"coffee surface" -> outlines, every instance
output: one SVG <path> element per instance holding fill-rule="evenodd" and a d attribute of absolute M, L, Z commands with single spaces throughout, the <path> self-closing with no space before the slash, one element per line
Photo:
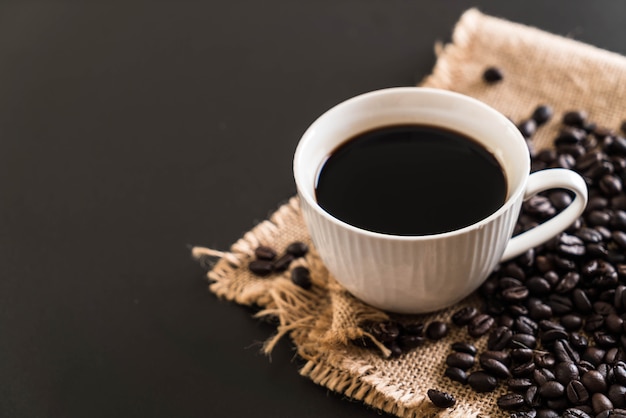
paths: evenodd
<path fill-rule="evenodd" d="M 492 214 L 505 202 L 507 192 L 506 179 L 501 167 L 493 155 L 474 140 L 459 133 L 437 127 L 424 125 L 397 125 L 372 130 L 358 135 L 343 143 L 330 154 L 320 169 L 315 187 L 316 198 L 321 207 L 335 217 L 351 225 L 374 232 L 398 235 L 425 235 L 452 231 L 472 224 Z"/>

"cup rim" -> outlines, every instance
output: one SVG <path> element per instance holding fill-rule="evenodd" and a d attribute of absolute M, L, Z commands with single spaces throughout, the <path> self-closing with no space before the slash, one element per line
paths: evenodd
<path fill-rule="evenodd" d="M 397 235 L 372 231 L 354 226 L 333 216 L 320 206 L 312 194 L 308 192 L 309 188 L 304 186 L 298 172 L 298 163 L 303 157 L 306 138 L 312 138 L 311 132 L 315 130 L 318 125 L 322 123 L 326 115 L 337 111 L 356 102 L 370 99 L 377 96 L 391 94 L 419 94 L 426 93 L 447 96 L 456 100 L 463 100 L 488 112 L 512 129 L 512 134 L 517 137 L 518 141 L 524 141 L 523 137 L 513 122 L 497 110 L 483 102 L 470 96 L 446 90 L 426 87 L 395 87 L 376 90 L 361 94 L 341 102 L 320 115 L 305 131 L 298 142 L 294 155 L 292 168 L 298 194 L 310 207 L 327 220 L 343 228 L 359 234 L 374 238 L 401 241 L 424 241 L 461 235 L 482 228 L 508 211 L 511 206 L 520 199 L 520 195 L 524 193 L 530 172 L 530 157 L 529 152 L 525 153 L 521 162 L 524 166 L 519 169 L 524 171 L 523 178 L 500 207 L 488 216 L 470 225 L 455 230 L 432 234 L 414 235 Z"/>

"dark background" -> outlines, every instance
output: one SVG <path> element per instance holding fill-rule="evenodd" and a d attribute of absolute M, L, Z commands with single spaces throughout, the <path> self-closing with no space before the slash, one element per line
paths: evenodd
<path fill-rule="evenodd" d="M 351 96 L 384 87 L 413 85 L 429 73 L 435 61 L 433 43 L 449 39 L 454 24 L 465 9 L 476 5 L 483 11 L 626 54 L 626 3 L 618 1 L 447 1 L 361 0 L 339 1 L 252 0 L 248 1 L 184 1 L 135 2 L 22 1 L 0 3 L 0 417 L 374 417 L 380 414 L 332 393 L 297 375 L 300 364 L 286 338 L 269 359 L 260 353 L 260 345 L 275 329 L 252 318 L 250 310 L 218 299 L 208 292 L 202 270 L 190 259 L 188 243 L 226 250 L 230 244 L 295 193 L 290 162 L 299 136 L 322 111 Z"/>

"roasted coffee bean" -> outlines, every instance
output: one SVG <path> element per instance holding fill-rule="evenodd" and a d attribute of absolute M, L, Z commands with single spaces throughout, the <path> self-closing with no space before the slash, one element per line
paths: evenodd
<path fill-rule="evenodd" d="M 487 344 L 487 348 L 490 350 L 501 350 L 507 347 L 512 336 L 513 332 L 509 328 L 501 326 L 496 328 L 490 332 Z"/>
<path fill-rule="evenodd" d="M 551 409 L 559 411 L 563 411 L 570 406 L 571 406 L 568 401 L 566 397 L 562 396 L 557 398 L 545 400 L 545 405 Z M 582 406 L 578 408 L 582 408 L 585 406 Z"/>
<path fill-rule="evenodd" d="M 612 153 L 616 153 L 622 155 L 626 154 L 626 138 L 625 138 L 621 136 L 614 136 L 612 142 L 606 147 L 609 152 Z"/>
<path fill-rule="evenodd" d="M 529 119 L 521 122 L 517 125 L 518 129 L 524 138 L 529 138 L 534 135 L 535 132 L 537 128 L 537 124 L 534 119 Z"/>
<path fill-rule="evenodd" d="M 298 266 L 293 268 L 291 272 L 291 281 L 298 286 L 306 290 L 311 289 L 312 283 L 309 269 L 303 266 Z"/>
<path fill-rule="evenodd" d="M 265 260 L 254 260 L 249 263 L 248 267 L 251 272 L 256 275 L 262 277 L 270 275 L 273 271 L 273 267 L 272 262 Z"/>
<path fill-rule="evenodd" d="M 467 383 L 467 375 L 465 371 L 459 368 L 452 367 L 448 367 L 443 374 L 447 377 L 452 380 L 460 383 L 465 384 Z"/>
<path fill-rule="evenodd" d="M 566 329 L 561 325 L 551 320 L 543 319 L 545 320 L 540 320 L 538 323 L 539 327 L 542 332 L 546 332 L 552 330 L 560 330 L 562 331 Z"/>
<path fill-rule="evenodd" d="M 398 336 L 397 341 L 400 347 L 407 351 L 415 348 L 419 346 L 424 344 L 425 338 L 422 336 L 410 334 L 405 334 Z"/>
<path fill-rule="evenodd" d="M 592 407 L 595 414 L 599 414 L 602 412 L 613 409 L 613 405 L 607 396 L 601 393 L 594 393 L 591 398 L 592 402 Z"/>
<path fill-rule="evenodd" d="M 429 339 L 434 340 L 439 340 L 445 337 L 448 332 L 448 328 L 446 323 L 441 321 L 433 321 L 426 327 L 425 334 Z"/>
<path fill-rule="evenodd" d="M 626 249 L 626 232 L 622 231 L 613 231 L 611 235 L 612 241 L 616 243 L 620 249 Z"/>
<path fill-rule="evenodd" d="M 587 314 L 592 312 L 593 307 L 587 295 L 584 290 L 580 289 L 574 289 L 572 293 L 572 299 L 575 309 L 579 312 L 583 314 Z"/>
<path fill-rule="evenodd" d="M 589 256 L 599 258 L 606 258 L 609 254 L 608 249 L 604 243 L 594 243 L 590 244 L 586 244 L 586 252 Z"/>
<path fill-rule="evenodd" d="M 523 285 L 522 281 L 518 279 L 511 277 L 504 277 L 499 280 L 498 284 L 500 289 L 506 289 L 512 287 L 518 287 Z"/>
<path fill-rule="evenodd" d="M 549 195 L 549 199 L 553 206 L 559 211 L 564 209 L 570 205 L 572 201 L 572 196 L 568 192 L 561 190 L 554 190 Z"/>
<path fill-rule="evenodd" d="M 466 325 L 478 314 L 478 310 L 470 305 L 459 310 L 453 314 L 451 319 L 454 324 L 458 326 L 462 326 Z"/>
<path fill-rule="evenodd" d="M 496 388 L 498 383 L 495 377 L 483 371 L 477 371 L 472 373 L 468 377 L 468 383 L 473 390 L 480 393 L 488 392 L 492 392 Z"/>
<path fill-rule="evenodd" d="M 577 408 L 569 408 L 565 410 L 561 416 L 563 418 L 592 418 L 591 416 L 582 410 L 581 410 Z"/>
<path fill-rule="evenodd" d="M 601 363 L 597 368 L 597 371 L 601 373 L 607 383 L 612 382 L 614 378 L 613 375 L 613 371 L 611 366 L 605 363 Z"/>
<path fill-rule="evenodd" d="M 446 364 L 451 367 L 460 368 L 458 369 L 466 370 L 470 368 L 474 365 L 475 359 L 473 355 L 467 353 L 461 352 L 456 352 L 447 356 L 446 360 Z"/>
<path fill-rule="evenodd" d="M 611 365 L 615 365 L 618 361 L 624 361 L 625 357 L 623 352 L 621 348 L 614 347 L 609 349 L 606 353 L 603 361 L 607 364 Z"/>
<path fill-rule="evenodd" d="M 622 361 L 619 361 L 614 365 L 613 370 L 613 375 L 616 382 L 622 385 L 626 385 L 626 363 Z"/>
<path fill-rule="evenodd" d="M 455 405 L 456 401 L 454 396 L 446 392 L 441 391 L 434 389 L 430 389 L 427 391 L 427 395 L 431 401 L 436 407 L 443 408 L 449 408 Z"/>
<path fill-rule="evenodd" d="M 473 345 L 469 343 L 465 342 L 456 342 L 451 345 L 452 350 L 458 352 L 470 354 L 470 355 L 475 356 L 478 352 L 477 348 Z"/>
<path fill-rule="evenodd" d="M 593 314 L 589 316 L 588 316 L 585 322 L 584 329 L 585 331 L 590 332 L 596 331 L 604 326 L 604 318 L 602 315 L 598 314 Z"/>
<path fill-rule="evenodd" d="M 571 380 L 566 387 L 566 394 L 569 401 L 574 405 L 581 405 L 586 403 L 589 401 L 590 397 L 589 393 L 585 386 L 578 380 Z"/>
<path fill-rule="evenodd" d="M 532 118 L 536 123 L 538 125 L 542 125 L 548 121 L 552 117 L 553 113 L 553 108 L 548 105 L 540 105 L 535 108 L 532 114 Z"/>
<path fill-rule="evenodd" d="M 533 357 L 536 366 L 543 368 L 552 368 L 556 364 L 556 360 L 553 354 L 549 352 L 545 351 L 535 351 Z"/>
<path fill-rule="evenodd" d="M 486 334 L 494 326 L 495 322 L 493 317 L 489 315 L 485 314 L 478 314 L 471 319 L 467 327 L 468 333 L 471 337 L 476 338 Z"/>
<path fill-rule="evenodd" d="M 505 312 L 506 307 L 502 300 L 498 298 L 491 298 L 486 300 L 485 309 L 486 314 L 491 315 L 496 317 L 499 316 Z M 495 323 L 495 317 L 494 319 L 494 325 Z"/>
<path fill-rule="evenodd" d="M 560 317 L 560 322 L 566 330 L 571 331 L 575 331 L 580 329 L 583 323 L 583 319 L 580 315 L 576 314 L 568 314 Z"/>
<path fill-rule="evenodd" d="M 616 210 L 622 210 L 622 211 L 626 210 L 626 194 L 621 194 L 617 196 L 614 196 L 611 200 L 610 207 Z M 626 158 L 620 158 L 621 162 L 622 160 L 626 165 Z M 623 171 L 626 172 L 626 166 Z"/>
<path fill-rule="evenodd" d="M 601 315 L 605 317 L 615 312 L 615 310 L 611 303 L 609 303 L 601 300 L 596 302 L 593 305 L 593 309 L 595 313 Z M 609 300 L 613 301 L 614 297 L 614 293 L 610 298 L 606 298 Z"/>
<path fill-rule="evenodd" d="M 622 408 L 626 407 L 626 386 L 618 384 L 614 384 L 609 387 L 607 394 L 608 399 L 610 400 L 614 407 L 618 408 Z"/>
<path fill-rule="evenodd" d="M 579 368 L 579 374 L 583 374 L 591 370 L 595 370 L 595 366 L 589 362 L 585 360 L 582 360 L 577 363 L 577 367 Z"/>
<path fill-rule="evenodd" d="M 566 340 L 568 337 L 568 333 L 563 330 L 554 329 L 546 331 L 541 334 L 541 341 L 544 345 L 548 346 L 552 345 L 555 341 L 560 340 Z"/>
<path fill-rule="evenodd" d="M 544 272 L 544 277 L 549 283 L 551 287 L 555 286 L 558 282 L 560 278 L 556 271 L 552 270 L 545 273 Z M 552 260 L 556 260 L 556 258 L 551 256 Z"/>
<path fill-rule="evenodd" d="M 603 239 L 602 235 L 596 230 L 592 228 L 585 227 L 578 229 L 574 234 L 583 241 L 587 243 L 600 243 Z"/>
<path fill-rule="evenodd" d="M 520 409 L 524 407 L 525 403 L 524 398 L 522 395 L 515 393 L 507 393 L 507 394 L 500 396 L 497 401 L 497 404 L 500 409 L 508 411 L 515 411 Z"/>
<path fill-rule="evenodd" d="M 511 304 L 507 306 L 507 311 L 514 317 L 524 316 L 528 315 L 529 312 L 527 307 L 523 305 L 519 304 Z"/>
<path fill-rule="evenodd" d="M 579 372 L 578 368 L 575 363 L 569 362 L 560 362 L 555 365 L 554 370 L 554 374 L 557 381 L 566 386 L 571 380 L 577 380 L 579 377 Z"/>
<path fill-rule="evenodd" d="M 302 257 L 308 253 L 309 249 L 308 245 L 302 242 L 296 241 L 297 242 L 293 242 L 287 246 L 286 251 L 289 255 L 290 254 L 296 258 Z"/>
<path fill-rule="evenodd" d="M 527 405 L 532 408 L 540 406 L 542 402 L 542 400 L 539 394 L 539 387 L 536 385 L 531 385 L 526 391 L 523 396 L 526 404 Z"/>
<path fill-rule="evenodd" d="M 501 269 L 501 273 L 506 276 L 516 279 L 522 282 L 526 279 L 526 275 L 524 271 L 517 263 L 513 262 L 509 262 L 504 265 Z"/>
<path fill-rule="evenodd" d="M 557 412 L 553 410 L 545 408 L 541 408 L 543 409 L 537 409 L 536 416 L 536 418 L 558 418 L 562 416 Z"/>
<path fill-rule="evenodd" d="M 598 347 L 594 346 L 589 346 L 581 356 L 581 359 L 589 362 L 596 367 L 601 363 L 606 353 L 606 351 Z"/>
<path fill-rule="evenodd" d="M 552 205 L 550 201 L 547 197 L 540 195 L 535 195 L 530 198 L 523 203 L 523 208 L 526 213 L 536 216 L 538 216 L 543 219 L 556 215 L 556 209 Z"/>
<path fill-rule="evenodd" d="M 612 196 L 616 195 L 622 191 L 622 183 L 621 179 L 617 176 L 609 174 L 605 174 L 599 181 L 599 186 L 603 193 L 607 196 Z"/>
<path fill-rule="evenodd" d="M 612 228 L 624 231 L 626 230 L 626 211 L 624 210 L 618 210 L 614 211 L 612 216 L 610 219 L 610 225 Z"/>
<path fill-rule="evenodd" d="M 536 410 L 532 409 L 528 410 L 523 410 L 515 412 L 512 412 L 509 416 L 509 418 L 536 418 L 537 414 Z"/>
<path fill-rule="evenodd" d="M 599 152 L 590 152 L 581 157 L 577 162 L 575 166 L 576 170 L 580 171 L 584 171 L 597 164 L 601 163 L 606 157 L 603 153 Z"/>
<path fill-rule="evenodd" d="M 488 358 L 480 358 L 480 364 L 483 368 L 486 371 L 492 375 L 498 378 L 511 378 L 511 373 L 507 367 L 502 363 L 494 359 Z"/>
<path fill-rule="evenodd" d="M 527 377 L 532 376 L 533 373 L 536 367 L 535 363 L 531 361 L 525 363 L 523 363 L 516 366 L 510 369 L 512 375 L 516 377 Z"/>
<path fill-rule="evenodd" d="M 548 304 L 552 309 L 553 313 L 560 316 L 572 312 L 573 304 L 572 300 L 564 296 L 557 294 L 551 294 L 549 297 Z"/>
<path fill-rule="evenodd" d="M 408 322 L 410 323 L 406 323 L 400 324 L 401 332 L 401 333 L 406 334 L 421 336 L 423 335 L 424 325 L 422 322 Z"/>
<path fill-rule="evenodd" d="M 580 280 L 580 275 L 575 272 L 567 272 L 555 287 L 555 292 L 563 294 L 572 291 L 578 284 Z"/>
<path fill-rule="evenodd" d="M 574 350 L 566 340 L 559 340 L 554 343 L 553 350 L 556 360 L 562 362 L 567 361 L 577 363 L 580 361 L 580 357 L 578 353 Z"/>
<path fill-rule="evenodd" d="M 493 67 L 488 67 L 483 73 L 483 79 L 486 83 L 491 84 L 493 84 L 503 80 L 504 76 L 502 71 L 499 67 L 491 66 Z"/>
<path fill-rule="evenodd" d="M 583 126 L 587 118 L 588 114 L 583 110 L 573 110 L 566 112 L 563 116 L 562 121 L 565 125 L 581 127 Z"/>
<path fill-rule="evenodd" d="M 520 333 L 532 334 L 536 334 L 539 328 L 538 324 L 530 318 L 525 316 L 520 316 L 515 322 L 515 330 Z"/>
<path fill-rule="evenodd" d="M 533 385 L 533 383 L 530 379 L 526 378 L 510 378 L 512 379 L 508 379 L 506 383 L 509 390 L 517 392 L 525 392 L 529 387 Z"/>
<path fill-rule="evenodd" d="M 555 376 L 554 375 L 549 369 L 545 368 L 536 368 L 533 373 L 533 379 L 535 383 L 539 386 L 540 386 L 549 381 L 554 380 L 555 380 Z"/>
<path fill-rule="evenodd" d="M 396 358 L 402 355 L 404 351 L 402 349 L 396 340 L 392 340 L 394 341 L 387 342 L 384 344 L 390 351 L 390 357 L 392 358 Z"/>
<path fill-rule="evenodd" d="M 547 399 L 551 399 L 560 397 L 565 393 L 565 389 L 563 385 L 557 381 L 549 381 L 542 384 L 539 388 L 539 395 Z"/>
<path fill-rule="evenodd" d="M 510 352 L 511 357 L 514 362 L 521 363 L 527 362 L 533 359 L 534 352 L 532 349 L 526 348 L 515 348 L 517 349 L 512 349 Z"/>
<path fill-rule="evenodd" d="M 604 411 L 599 414 L 597 414 L 595 418 L 626 418 L 626 410 L 622 409 L 611 409 L 613 410 L 608 410 Z"/>
<path fill-rule="evenodd" d="M 529 293 L 526 286 L 516 286 L 510 287 L 502 290 L 502 297 L 505 301 L 510 302 L 518 302 L 527 298 Z"/>
<path fill-rule="evenodd" d="M 572 332 L 569 336 L 569 341 L 572 347 L 576 350 L 580 351 L 584 351 L 588 347 L 589 343 L 588 339 L 585 336 L 575 332 Z"/>
<path fill-rule="evenodd" d="M 256 248 L 254 252 L 257 259 L 264 260 L 268 260 L 270 261 L 276 258 L 277 254 L 275 250 L 272 248 L 268 246 L 260 246 Z"/>
<path fill-rule="evenodd" d="M 612 335 L 603 331 L 597 331 L 593 333 L 593 338 L 596 346 L 601 347 L 606 349 L 609 348 L 614 347 L 618 344 L 616 338 Z"/>
<path fill-rule="evenodd" d="M 605 392 L 607 389 L 607 384 L 605 379 L 599 371 L 595 370 L 591 370 L 581 375 L 581 381 L 584 385 L 587 390 L 591 393 Z"/>
<path fill-rule="evenodd" d="M 549 293 L 551 289 L 550 283 L 542 277 L 538 276 L 534 276 L 529 278 L 525 284 L 531 294 L 540 296 L 545 295 Z"/>
<path fill-rule="evenodd" d="M 594 226 L 607 226 L 610 221 L 610 215 L 609 213 L 597 210 L 593 210 L 587 214 L 586 219 L 589 225 Z"/>
<path fill-rule="evenodd" d="M 611 230 L 604 226 L 595 226 L 594 229 L 599 233 L 600 233 L 604 241 L 605 240 L 610 240 L 611 236 Z"/>
<path fill-rule="evenodd" d="M 511 356 L 510 352 L 505 351 L 501 351 L 487 350 L 480 353 L 479 358 L 479 363 L 487 359 L 493 359 L 500 362 L 504 364 L 508 367 L 511 363 Z"/>
<path fill-rule="evenodd" d="M 530 334 L 522 333 L 517 333 L 512 336 L 509 343 L 509 348 L 529 348 L 534 349 L 537 345 L 537 341 L 534 335 Z"/>
<path fill-rule="evenodd" d="M 286 271 L 291 263 L 295 258 L 292 254 L 286 253 L 277 259 L 273 261 L 273 269 L 278 272 L 281 272 Z"/>
<path fill-rule="evenodd" d="M 400 334 L 400 329 L 397 323 L 393 321 L 384 321 L 382 322 L 372 323 L 367 326 L 366 330 L 372 334 L 375 338 L 384 343 L 394 341 Z"/>
<path fill-rule="evenodd" d="M 539 320 L 551 318 L 553 314 L 552 308 L 548 305 L 544 303 L 539 303 L 529 306 L 529 317 L 534 320 Z"/>

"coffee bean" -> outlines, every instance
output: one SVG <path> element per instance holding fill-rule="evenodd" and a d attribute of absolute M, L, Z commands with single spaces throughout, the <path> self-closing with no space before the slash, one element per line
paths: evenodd
<path fill-rule="evenodd" d="M 521 122 L 517 125 L 518 129 L 524 138 L 529 138 L 533 136 L 536 131 L 537 127 L 537 122 L 533 119 L 528 119 Z"/>
<path fill-rule="evenodd" d="M 538 276 L 533 276 L 526 281 L 526 286 L 531 294 L 540 296 L 545 295 L 549 293 L 551 289 L 550 283 L 542 277 Z"/>
<path fill-rule="evenodd" d="M 542 125 L 548 121 L 552 117 L 553 113 L 553 108 L 548 105 L 540 105 L 535 108 L 532 114 L 532 118 L 536 123 L 538 125 Z"/>
<path fill-rule="evenodd" d="M 559 340 L 554 343 L 553 350 L 556 359 L 561 362 L 568 362 L 566 361 L 577 363 L 580 361 L 580 357 L 578 353 L 574 350 L 566 340 Z"/>
<path fill-rule="evenodd" d="M 603 361 L 608 364 L 613 366 L 614 365 L 618 362 L 620 361 L 624 361 L 625 358 L 624 353 L 621 348 L 614 347 L 609 349 L 606 353 Z"/>
<path fill-rule="evenodd" d="M 471 337 L 476 338 L 486 334 L 492 328 L 495 323 L 494 317 L 486 314 L 478 314 L 472 318 L 468 324 L 468 333 Z"/>
<path fill-rule="evenodd" d="M 605 392 L 607 389 L 607 385 L 605 380 L 601 373 L 596 370 L 590 370 L 582 375 L 581 380 L 587 390 L 591 393 Z"/>
<path fill-rule="evenodd" d="M 569 401 L 574 405 L 581 405 L 586 403 L 589 401 L 590 397 L 589 393 L 584 385 L 580 381 L 576 380 L 571 380 L 566 387 L 566 394 Z"/>
<path fill-rule="evenodd" d="M 457 351 L 455 352 L 460 352 L 469 354 L 473 356 L 477 354 L 477 348 L 473 345 L 469 343 L 463 342 L 456 342 L 451 345 L 452 350 Z"/>
<path fill-rule="evenodd" d="M 599 393 L 594 393 L 591 398 L 592 402 L 592 407 L 595 414 L 599 414 L 605 411 L 613 409 L 613 405 L 606 395 Z"/>
<path fill-rule="evenodd" d="M 493 376 L 483 371 L 477 371 L 472 373 L 468 377 L 468 383 L 473 390 L 480 393 L 488 392 L 492 392 L 497 386 L 497 379 Z"/>
<path fill-rule="evenodd" d="M 605 317 L 615 312 L 614 308 L 611 303 L 605 302 L 601 300 L 596 302 L 593 305 L 593 309 L 596 313 Z M 607 299 L 612 301 L 615 297 L 611 297 Z"/>
<path fill-rule="evenodd" d="M 260 246 L 256 248 L 254 252 L 257 259 L 266 260 L 272 261 L 277 255 L 276 251 L 272 248 L 268 246 Z"/>
<path fill-rule="evenodd" d="M 402 333 L 405 334 L 409 334 L 413 335 L 422 336 L 423 334 L 424 327 L 424 323 L 418 321 L 416 322 L 411 322 L 399 324 Z"/>
<path fill-rule="evenodd" d="M 549 369 L 545 368 L 536 368 L 533 373 L 532 377 L 534 382 L 539 386 L 540 386 L 549 381 L 555 380 L 555 376 L 554 375 Z M 538 365 L 535 366 L 538 367 Z"/>
<path fill-rule="evenodd" d="M 551 330 L 541 333 L 541 340 L 543 344 L 548 346 L 552 344 L 558 340 L 566 340 L 568 337 L 568 333 L 563 330 L 559 330 L 553 329 L 555 330 Z"/>
<path fill-rule="evenodd" d="M 526 391 L 523 395 L 524 400 L 526 405 L 532 408 L 540 406 L 542 402 L 542 400 L 539 394 L 539 387 L 536 385 L 531 385 Z"/>
<path fill-rule="evenodd" d="M 565 389 L 563 385 L 557 381 L 548 381 L 539 387 L 539 392 L 538 390 L 539 395 L 547 399 L 551 399 L 560 397 L 565 393 Z"/>
<path fill-rule="evenodd" d="M 389 342 L 395 341 L 400 334 L 400 330 L 398 324 L 393 321 L 384 321 L 380 322 L 370 323 L 365 326 L 365 330 L 370 333 L 378 340 L 384 343 Z"/>
<path fill-rule="evenodd" d="M 508 344 L 513 334 L 513 333 L 509 328 L 501 326 L 496 328 L 490 332 L 487 344 L 487 348 L 490 350 L 501 350 L 505 348 Z"/>
<path fill-rule="evenodd" d="M 571 331 L 575 331 L 580 329 L 583 323 L 583 317 L 577 314 L 568 314 L 560 317 L 560 322 L 566 330 Z"/>
<path fill-rule="evenodd" d="M 544 303 L 539 303 L 529 306 L 529 317 L 534 320 L 539 320 L 551 318 L 553 314 L 552 308 L 548 305 Z"/>
<path fill-rule="evenodd" d="M 497 83 L 497 82 L 501 81 L 504 77 L 502 70 L 498 67 L 492 66 L 493 67 L 488 67 L 483 73 L 483 79 L 486 83 L 491 84 Z"/>
<path fill-rule="evenodd" d="M 581 359 L 589 362 L 597 367 L 602 361 L 606 352 L 606 351 L 596 346 L 592 346 L 587 348 L 583 354 L 581 355 Z"/>
<path fill-rule="evenodd" d="M 579 372 L 578 368 L 574 363 L 570 362 L 560 362 L 555 365 L 554 372 L 556 380 L 562 384 L 566 385 L 572 380 L 577 380 L 579 377 Z"/>
<path fill-rule="evenodd" d="M 511 363 L 511 356 L 510 352 L 504 351 L 500 351 L 488 350 L 482 352 L 479 356 L 479 362 L 482 362 L 487 359 L 493 359 L 500 362 L 508 367 Z"/>
<path fill-rule="evenodd" d="M 560 316 L 571 312 L 573 308 L 573 301 L 567 297 L 557 294 L 551 294 L 549 297 L 548 304 L 552 309 L 553 313 Z"/>
<path fill-rule="evenodd" d="M 458 326 L 462 326 L 466 325 L 478 314 L 478 310 L 470 305 L 459 310 L 453 314 L 451 319 L 454 324 Z"/>
<path fill-rule="evenodd" d="M 563 294 L 572 291 L 578 284 L 580 280 L 580 275 L 575 272 L 567 272 L 555 287 L 555 292 Z"/>
<path fill-rule="evenodd" d="M 549 199 L 553 206 L 559 211 L 564 209 L 570 205 L 573 199 L 571 195 L 567 192 L 562 190 L 554 190 L 549 195 Z"/>
<path fill-rule="evenodd" d="M 481 358 L 480 363 L 484 370 L 494 376 L 498 378 L 511 378 L 511 373 L 507 367 L 502 363 L 494 359 L 488 358 Z"/>
<path fill-rule="evenodd" d="M 446 364 L 451 367 L 460 368 L 458 369 L 466 370 L 470 368 L 474 365 L 475 359 L 473 355 L 466 353 L 460 352 L 456 352 L 447 356 L 446 360 Z"/>
<path fill-rule="evenodd" d="M 626 363 L 622 361 L 619 361 L 614 365 L 613 370 L 613 375 L 616 382 L 622 385 L 626 385 Z"/>
<path fill-rule="evenodd" d="M 519 302 L 514 304 L 510 304 L 507 306 L 507 310 L 513 317 L 517 317 L 529 315 L 529 311 L 527 307 L 523 305 Z"/>
<path fill-rule="evenodd" d="M 449 408 L 455 405 L 456 399 L 449 393 L 433 389 L 429 389 L 427 392 L 428 397 L 434 405 L 440 408 Z"/>
<path fill-rule="evenodd" d="M 402 349 L 396 340 L 392 340 L 394 341 L 387 342 L 384 344 L 390 351 L 390 357 L 392 358 L 396 358 L 402 355 L 403 354 L 403 350 Z"/>
<path fill-rule="evenodd" d="M 613 231 L 611 237 L 613 241 L 614 242 L 622 249 L 626 249 L 626 232 L 622 231 Z"/>
<path fill-rule="evenodd" d="M 589 344 L 588 340 L 585 336 L 574 332 L 569 335 L 569 341 L 571 345 L 575 350 L 582 351 L 586 350 Z"/>
<path fill-rule="evenodd" d="M 587 243 L 600 243 L 603 239 L 602 235 L 596 230 L 592 228 L 585 227 L 578 229 L 574 234 L 583 241 Z"/>
<path fill-rule="evenodd" d="M 254 260 L 249 263 L 248 267 L 251 272 L 256 275 L 262 277 L 270 275 L 273 271 L 273 267 L 272 262 L 265 260 Z"/>
<path fill-rule="evenodd" d="M 512 349 L 510 352 L 511 357 L 514 361 L 518 363 L 522 363 L 530 361 L 533 357 L 534 352 L 532 349 L 526 348 L 515 348 L 517 349 Z"/>
<path fill-rule="evenodd" d="M 614 175 L 606 174 L 601 178 L 599 182 L 599 186 L 603 193 L 607 196 L 612 196 L 616 195 L 622 191 L 622 182 L 620 178 Z"/>
<path fill-rule="evenodd" d="M 561 416 L 563 418 L 592 418 L 591 416 L 582 410 L 577 408 L 569 408 L 565 410 Z"/>
<path fill-rule="evenodd" d="M 304 289 L 310 289 L 312 285 L 309 269 L 303 266 L 298 266 L 291 270 L 291 279 L 293 283 L 299 286 Z"/>
<path fill-rule="evenodd" d="M 541 330 L 541 331 L 546 332 L 552 330 L 558 330 L 562 331 L 566 329 L 561 325 L 553 321 L 549 320 L 545 319 L 547 320 L 540 320 L 538 324 Z"/>
<path fill-rule="evenodd" d="M 610 215 L 609 213 L 597 210 L 594 210 L 587 214 L 586 219 L 589 225 L 594 226 L 607 226 L 610 221 Z"/>
<path fill-rule="evenodd" d="M 530 318 L 525 316 L 520 316 L 515 322 L 515 330 L 520 333 L 531 334 L 536 334 L 539 328 L 538 324 Z"/>
<path fill-rule="evenodd" d="M 549 352 L 545 351 L 535 351 L 533 357 L 536 367 L 547 368 L 552 368 L 556 364 L 556 360 L 553 354 Z"/>
<path fill-rule="evenodd" d="M 282 272 L 287 270 L 292 261 L 295 259 L 293 255 L 288 253 L 286 253 L 277 259 L 273 261 L 273 269 L 278 272 Z"/>
<path fill-rule="evenodd" d="M 525 363 L 516 366 L 510 369 L 511 374 L 516 377 L 528 377 L 532 375 L 536 367 L 534 362 L 530 361 Z"/>
<path fill-rule="evenodd" d="M 286 251 L 289 254 L 297 258 L 302 257 L 308 253 L 309 249 L 308 245 L 302 242 L 296 241 L 297 242 L 293 242 L 287 246 Z"/>
<path fill-rule="evenodd" d="M 536 410 L 532 409 L 526 411 L 525 410 L 514 412 L 509 415 L 509 418 L 536 418 L 537 414 Z"/>
<path fill-rule="evenodd" d="M 595 370 L 595 366 L 589 362 L 585 360 L 582 360 L 577 363 L 577 367 L 579 368 L 579 374 L 583 374 L 591 370 Z"/>
<path fill-rule="evenodd" d="M 614 384 L 609 387 L 607 394 L 608 399 L 610 400 L 614 407 L 618 408 L 622 408 L 626 407 L 626 386 L 619 384 Z"/>
<path fill-rule="evenodd" d="M 525 403 L 524 398 L 522 395 L 515 393 L 507 393 L 507 394 L 500 396 L 497 401 L 497 404 L 500 409 L 508 411 L 513 411 L 518 410 L 524 407 Z"/>
<path fill-rule="evenodd" d="M 572 110 L 574 111 L 569 111 L 564 114 L 562 121 L 565 125 L 582 127 L 587 118 L 588 114 L 583 110 Z"/>
<path fill-rule="evenodd" d="M 616 346 L 617 342 L 616 338 L 612 335 L 603 331 L 598 331 L 593 333 L 593 338 L 596 346 L 601 347 L 607 349 Z"/>
<path fill-rule="evenodd" d="M 519 392 L 525 392 L 529 387 L 533 385 L 533 383 L 530 379 L 526 378 L 509 378 L 506 383 L 509 390 Z"/>
<path fill-rule="evenodd" d="M 604 318 L 602 315 L 598 314 L 593 314 L 589 316 L 588 316 L 585 322 L 584 329 L 585 331 L 590 332 L 596 331 L 604 326 Z"/>
<path fill-rule="evenodd" d="M 562 416 L 557 412 L 553 410 L 545 408 L 541 408 L 543 409 L 538 409 L 536 413 L 536 418 L 558 418 Z"/>
<path fill-rule="evenodd" d="M 617 210 L 613 212 L 612 216 L 610 216 L 610 226 L 615 229 L 626 231 L 626 211 L 624 210 Z"/>
<path fill-rule="evenodd" d="M 446 323 L 441 321 L 433 321 L 426 327 L 425 334 L 429 339 L 434 340 L 439 340 L 446 336 L 448 332 L 448 328 Z"/>
<path fill-rule="evenodd" d="M 413 349 L 424 344 L 425 338 L 422 336 L 410 334 L 404 334 L 397 337 L 397 342 L 400 347 L 406 351 Z"/>
<path fill-rule="evenodd" d="M 467 375 L 465 371 L 459 368 L 452 367 L 448 367 L 443 374 L 447 377 L 452 380 L 463 384 L 467 383 Z"/>
<path fill-rule="evenodd" d="M 615 408 L 617 409 L 608 410 L 604 411 L 599 414 L 597 414 L 595 418 L 626 418 L 626 410 Z"/>
<path fill-rule="evenodd" d="M 587 295 L 584 290 L 580 289 L 574 289 L 572 293 L 572 299 L 574 307 L 579 312 L 583 314 L 587 314 L 591 312 L 593 308 L 591 303 Z"/>

